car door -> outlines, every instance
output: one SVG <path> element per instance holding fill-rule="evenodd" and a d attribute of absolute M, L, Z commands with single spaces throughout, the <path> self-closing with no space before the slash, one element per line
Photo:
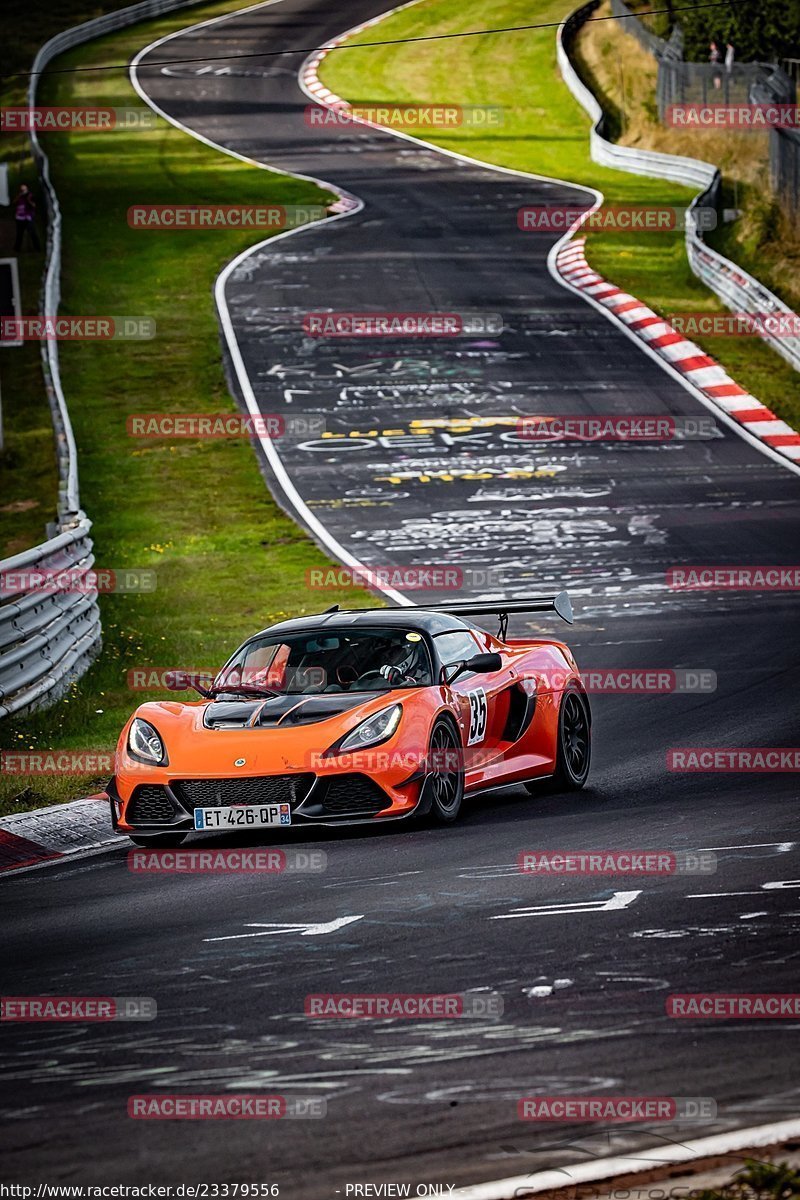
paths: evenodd
<path fill-rule="evenodd" d="M 505 721 L 500 700 L 508 682 L 505 677 L 509 673 L 505 667 L 501 671 L 490 674 L 463 673 L 452 684 L 451 689 L 459 709 L 462 739 L 466 752 L 466 767 L 469 772 L 484 766 L 497 756 L 497 746 Z M 469 659 L 484 649 L 471 630 L 457 630 L 437 635 L 434 639 L 439 658 L 445 667 Z"/>

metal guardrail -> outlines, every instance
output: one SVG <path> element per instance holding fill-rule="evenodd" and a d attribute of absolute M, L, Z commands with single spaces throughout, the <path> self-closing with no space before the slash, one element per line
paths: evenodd
<path fill-rule="evenodd" d="M 591 119 L 590 156 L 598 164 L 630 173 L 664 179 L 699 189 L 687 210 L 685 237 L 686 251 L 691 270 L 734 312 L 785 315 L 797 321 L 793 311 L 767 288 L 742 268 L 704 244 L 696 211 L 701 205 L 718 207 L 721 184 L 720 171 L 714 165 L 697 159 L 618 145 L 603 137 L 604 114 L 596 98 L 580 79 L 569 57 L 569 48 L 576 34 L 588 16 L 598 5 L 599 0 L 590 0 L 562 23 L 557 32 L 557 61 L 565 83 Z M 774 336 L 766 331 L 760 336 L 795 369 L 800 371 L 800 336 Z"/>
<path fill-rule="evenodd" d="M 2 584 L 14 575 L 24 584 L 24 577 L 69 571 L 72 578 L 84 576 L 93 566 L 91 523 L 80 507 L 76 446 L 60 374 L 57 341 L 44 340 L 41 349 L 45 387 L 52 414 L 58 466 L 59 485 L 57 534 L 46 542 L 0 562 L 0 717 L 29 712 L 55 702 L 73 680 L 83 674 L 101 646 L 101 626 L 97 592 L 90 580 L 76 591 L 47 591 L 40 585 L 19 590 Z M 145 0 L 139 3 L 64 30 L 45 43 L 35 55 L 28 92 L 28 104 L 35 107 L 40 74 L 60 53 L 100 36 L 165 13 L 195 4 L 201 0 Z M 34 130 L 30 133 L 32 151 L 43 183 L 48 213 L 47 255 L 40 307 L 42 315 L 55 315 L 60 303 L 62 215 L 50 176 L 49 162 Z"/>
<path fill-rule="evenodd" d="M 94 562 L 89 534 L 90 523 L 84 516 L 70 528 L 44 544 L 0 563 L 3 596 L 0 605 L 0 717 L 32 710 L 60 696 L 72 680 L 81 674 L 99 648 L 101 630 L 96 588 L 89 573 Z M 33 576 L 44 577 L 66 571 L 80 590 L 60 591 L 29 585 Z M 22 588 L 17 590 L 15 575 Z"/>

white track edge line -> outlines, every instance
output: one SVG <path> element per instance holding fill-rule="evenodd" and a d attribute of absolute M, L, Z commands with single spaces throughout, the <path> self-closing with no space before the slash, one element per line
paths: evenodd
<path fill-rule="evenodd" d="M 800 1136 L 800 1119 L 796 1118 L 765 1125 L 740 1129 L 674 1145 L 653 1147 L 647 1150 L 632 1152 L 630 1157 L 621 1156 L 498 1180 L 456 1190 L 453 1194 L 459 1200 L 506 1200 L 583 1183 L 593 1183 L 612 1178 L 695 1161 L 756 1147 L 769 1145 Z"/>
<path fill-rule="evenodd" d="M 230 316 L 225 289 L 230 275 L 249 256 L 288 236 L 352 216 L 364 208 L 363 201 L 330 182 L 308 175 L 285 171 L 231 150 L 198 133 L 164 111 L 146 92 L 138 77 L 138 68 L 143 58 L 166 42 L 218 23 L 278 3 L 283 0 L 261 0 L 261 2 L 175 31 L 154 41 L 139 51 L 128 68 L 132 85 L 139 96 L 149 107 L 173 126 L 209 147 L 249 164 L 275 173 L 308 181 L 353 203 L 354 207 L 346 212 L 332 215 L 319 222 L 309 224 L 274 235 L 247 248 L 227 264 L 217 276 L 214 287 L 214 294 L 223 331 L 239 385 L 249 412 L 256 418 L 261 414 L 243 359 Z M 334 558 L 368 576 L 369 568 L 341 545 L 310 510 L 292 481 L 271 439 L 259 433 L 258 438 L 266 459 L 287 499 L 303 523 Z M 412 601 L 395 589 L 376 585 L 376 589 L 400 606 L 412 605 Z"/>

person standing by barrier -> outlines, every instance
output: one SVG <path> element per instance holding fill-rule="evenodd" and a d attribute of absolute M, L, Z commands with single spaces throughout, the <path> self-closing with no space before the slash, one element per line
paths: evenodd
<path fill-rule="evenodd" d="M 23 183 L 20 188 L 14 200 L 14 213 L 16 228 L 16 233 L 14 249 L 17 253 L 22 250 L 26 232 L 34 251 L 39 251 L 41 248 L 35 224 L 36 208 L 36 203 L 28 185 Z"/>
<path fill-rule="evenodd" d="M 715 89 L 719 89 L 721 85 L 721 75 L 719 70 L 719 66 L 721 57 L 719 46 L 716 40 L 712 40 L 709 49 L 709 61 L 712 67 L 713 84 Z"/>

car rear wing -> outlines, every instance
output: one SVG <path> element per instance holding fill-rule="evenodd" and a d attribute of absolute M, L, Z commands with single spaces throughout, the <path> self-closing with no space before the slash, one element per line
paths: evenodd
<path fill-rule="evenodd" d="M 573 613 L 570 598 L 566 590 L 555 594 L 542 595 L 511 599 L 504 599 L 443 602 L 424 605 L 404 605 L 402 611 L 439 612 L 468 617 L 477 616 L 497 616 L 499 623 L 499 637 L 505 640 L 509 615 L 552 611 L 569 624 L 573 624 Z M 337 611 L 340 606 L 334 605 L 329 611 Z M 351 611 L 370 611 L 368 610 L 347 610 Z"/>
<path fill-rule="evenodd" d="M 553 611 L 567 623 L 573 624 L 573 612 L 569 595 L 565 590 L 553 595 L 530 596 L 525 598 L 445 602 L 427 606 L 412 606 L 420 609 L 427 608 L 433 611 L 440 611 L 459 616 L 498 616 L 504 635 L 509 615 Z"/>

